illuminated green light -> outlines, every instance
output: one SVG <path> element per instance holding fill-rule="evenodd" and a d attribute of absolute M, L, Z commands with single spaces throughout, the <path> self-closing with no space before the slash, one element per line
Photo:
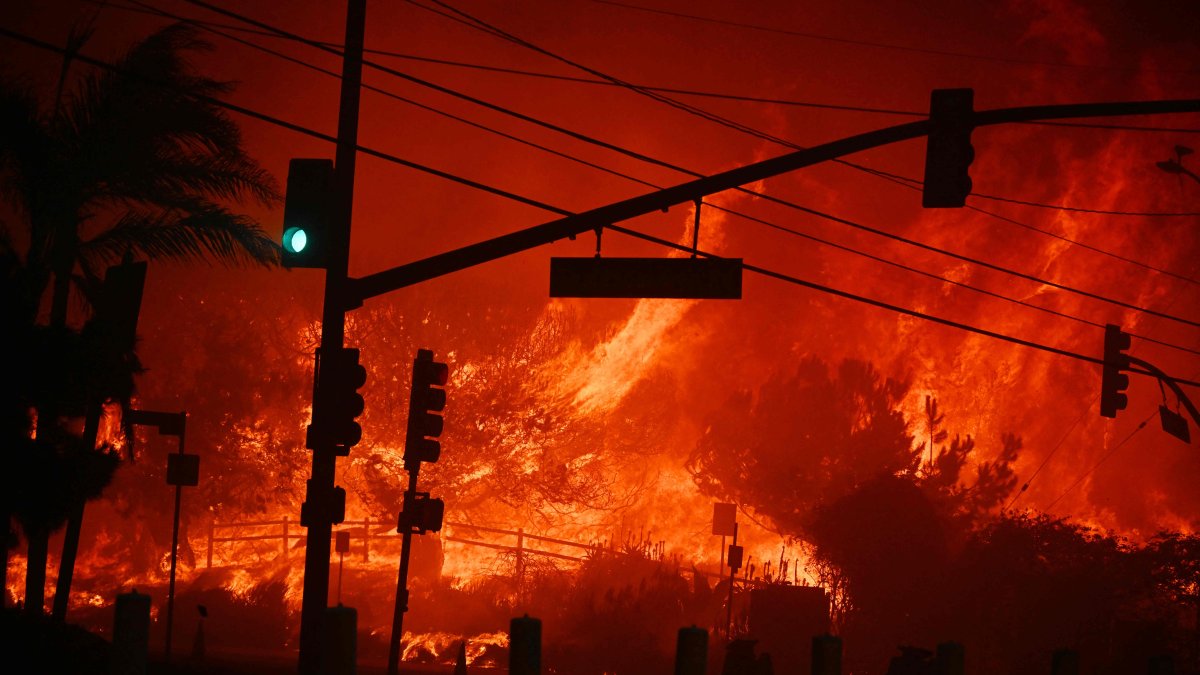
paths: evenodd
<path fill-rule="evenodd" d="M 307 234 L 303 228 L 293 227 L 288 229 L 284 232 L 283 241 L 283 246 L 288 252 L 296 254 L 301 253 L 305 248 L 307 244 Z"/>

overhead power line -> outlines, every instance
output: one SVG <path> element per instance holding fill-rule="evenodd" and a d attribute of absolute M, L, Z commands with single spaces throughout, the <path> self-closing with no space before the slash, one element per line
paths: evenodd
<path fill-rule="evenodd" d="M 1051 509 L 1071 492 L 1089 476 L 1097 470 L 1102 465 L 1106 462 L 1130 440 L 1148 424 L 1148 422 L 1159 412 L 1156 410 L 1148 416 L 1133 430 L 1121 441 L 1107 453 L 1094 465 L 1089 470 L 1084 473 L 1075 481 L 1061 494 L 1046 507 L 1046 512 Z"/>
<path fill-rule="evenodd" d="M 704 202 L 709 207 L 776 230 L 919 275 L 1035 310 L 1103 329 L 1103 324 L 1054 310 L 948 278 L 898 262 L 864 252 L 849 246 L 842 245 L 731 209 Z M 518 137 L 409 99 L 380 88 L 364 84 L 365 88 L 395 99 L 516 142 L 651 188 L 662 189 L 662 185 L 640 179 L 636 177 Z M 150 12 L 174 20 L 192 23 L 214 34 L 334 78 L 340 79 L 341 75 L 335 71 L 324 68 L 229 34 L 217 28 L 202 25 L 187 18 L 154 8 L 148 8 Z M 1129 333 L 1133 337 L 1187 353 L 1200 354 L 1200 351 L 1136 333 Z M 149 7 L 138 0 L 129 0 L 140 6 Z"/>
<path fill-rule="evenodd" d="M 780 98 L 644 84 L 637 84 L 640 88 L 663 93 L 783 106 L 913 117 L 926 117 L 928 113 L 923 111 Z M 432 57 L 376 48 L 364 48 L 365 53 L 405 60 L 457 68 L 598 86 L 617 87 L 622 86 L 602 79 L 573 76 Z M 1054 121 L 1029 121 L 1016 124 L 1149 132 L 1200 134 L 1200 129 Z M 276 32 L 225 23 L 189 18 L 179 19 L 201 27 L 221 29 L 277 39 L 293 40 Z M 174 16 L 158 8 L 148 8 L 143 3 L 131 0 L 141 7 L 116 4 L 107 0 L 83 0 L 91 3 L 125 11 L 162 16 Z M 339 50 L 345 46 L 338 42 L 313 40 L 318 44 Z"/>
<path fill-rule="evenodd" d="M 947 57 L 964 58 L 1027 66 L 1044 66 L 1083 69 L 1118 70 L 1138 71 L 1143 69 L 1135 66 L 1117 66 L 1094 64 L 1081 64 L 1018 58 L 947 50 L 862 40 L 791 30 L 774 26 L 767 26 L 745 22 L 719 19 L 681 12 L 652 8 L 614 0 L 590 0 L 596 3 L 620 7 L 638 11 L 751 30 L 845 44 Z M 1186 74 L 1198 74 L 1196 68 L 1185 70 L 1158 70 L 1154 72 L 1168 72 Z"/>
<path fill-rule="evenodd" d="M 556 212 L 559 210 L 530 198 L 396 156 L 367 146 L 356 145 L 359 152 L 469 187 L 514 201 Z M 199 94 L 187 94 L 196 100 L 228 110 L 257 120 L 317 139 L 336 144 L 336 137 L 298 124 L 220 99 Z M 137 77 L 148 84 L 170 89 L 169 85 L 123 70 L 108 62 L 84 55 L 78 52 L 71 52 L 72 59 L 112 72 Z M 0 26 L 0 35 L 34 47 L 65 55 L 68 50 L 32 37 Z"/>
<path fill-rule="evenodd" d="M 1102 359 L 976 327 L 968 324 L 888 303 L 752 265 L 743 265 L 745 269 L 766 276 L 895 312 L 927 320 L 981 335 L 1095 364 L 1104 364 Z M 357 146 L 358 151 L 452 180 L 561 215 L 572 215 L 571 211 L 426 167 L 370 148 Z M 243 107 L 204 95 L 192 94 L 194 99 L 213 105 L 328 142 L 337 142 L 332 136 Z M 66 50 L 38 39 L 0 27 L 0 35 L 29 45 L 65 55 Z M 693 249 L 613 224 L 606 228 L 682 251 L 692 251 Z M 114 72 L 126 72 L 109 63 L 80 54 L 72 56 L 85 63 Z M 1178 385 L 1200 387 L 1200 382 L 1173 378 Z M 1130 371 L 1154 376 L 1153 373 L 1135 368 Z M 148 81 L 149 85 L 166 87 L 165 83 Z M 695 251 L 706 257 L 718 257 L 708 252 Z"/>
<path fill-rule="evenodd" d="M 1173 271 L 1138 261 L 1135 259 L 1102 249 L 1099 247 L 1087 244 L 1082 241 L 1071 239 L 1060 234 L 1053 233 L 1041 228 L 1035 227 L 1006 216 L 1001 215 L 985 209 L 981 209 L 969 204 L 967 208 L 1002 221 L 1010 223 L 1012 225 L 1028 229 L 1034 232 L 1038 232 L 1055 238 L 1097 253 L 1101 255 L 1108 256 L 1130 264 L 1162 274 L 1174 277 L 1179 280 L 1186 281 L 1190 283 L 1196 283 L 1196 281 Z M 218 26 L 232 30 L 238 30 L 250 32 L 257 35 L 288 38 L 290 41 L 293 37 L 281 35 L 277 30 L 273 31 L 245 28 L 245 26 L 237 26 L 212 22 L 205 22 L 203 20 L 181 17 L 163 11 L 156 8 L 149 8 L 149 10 L 138 10 L 132 7 L 121 7 L 130 10 L 159 14 L 157 16 L 165 16 L 197 25 L 213 30 Z M 380 92 L 380 93 L 397 99 L 441 115 L 460 121 L 464 124 L 482 128 L 480 125 L 468 120 L 449 114 L 425 104 L 417 102 L 405 97 L 398 96 L 389 91 L 383 90 L 370 85 L 365 85 L 369 89 Z M 308 67 L 316 68 L 321 72 L 331 73 L 340 78 L 340 74 L 309 64 L 305 61 L 299 60 L 259 45 L 260 44 L 250 42 L 216 31 L 218 34 L 251 47 L 262 50 L 267 53 L 273 54 L 280 58 L 295 62 Z M 920 181 L 911 178 L 903 177 L 897 174 L 891 174 L 887 172 L 878 171 L 878 169 L 869 169 L 867 170 L 882 177 L 895 179 L 900 185 L 911 186 L 907 184 L 920 185 Z M 367 49 L 367 52 L 379 54 L 402 56 L 402 58 L 410 58 L 422 60 L 429 60 L 451 64 L 452 61 L 446 61 L 435 59 L 425 59 L 418 56 L 412 56 L 400 54 L 382 49 Z M 592 80 L 584 78 L 573 78 L 562 76 L 552 76 L 555 77 L 565 77 L 566 79 L 579 80 L 582 82 L 588 82 L 618 86 L 618 84 L 598 79 Z M 1035 205 L 1040 208 L 1057 209 L 1068 209 L 1062 205 L 1025 202 L 1023 203 L 1027 205 Z M 1109 215 L 1147 215 L 1145 214 L 1134 214 L 1127 211 L 1104 211 Z M 1051 123 L 1051 121 L 1045 121 L 1045 123 L 1027 123 L 1030 124 L 1043 124 L 1072 126 L 1072 123 Z M 1103 125 L 1081 124 L 1079 126 L 1098 126 L 1107 129 L 1110 127 L 1117 127 L 1117 125 Z M 489 66 L 477 66 L 491 70 L 497 70 L 508 71 L 510 68 L 493 68 Z M 645 88 L 648 89 L 655 89 L 661 91 L 674 91 L 681 92 L 686 90 L 678 90 L 663 88 Z M 550 153 L 563 156 L 559 151 L 546 148 L 540 148 Z M 501 136 L 517 139 L 507 133 L 490 130 L 497 133 Z M 329 47 L 341 47 L 335 43 L 323 42 L 324 46 Z M 457 20 L 461 20 L 444 13 L 437 12 L 443 16 Z M 608 171 L 607 168 L 591 165 L 603 171 Z M 136 0 L 130 0 L 138 3 L 138 6 L 147 7 Z M 1190 215 L 1174 213 L 1165 215 Z M 1200 130 L 1174 130 L 1177 131 L 1200 131 Z M 912 113 L 923 117 L 924 113 Z M 991 197 L 993 198 L 1004 200 L 1002 197 Z M 815 104 L 813 106 L 822 106 L 822 104 Z M 1129 129 L 1129 127 L 1121 127 L 1121 129 Z M 611 145 L 606 145 L 606 147 L 612 149 Z M 638 159 L 644 159 L 644 157 L 638 156 Z M 529 74 L 543 74 L 541 73 L 526 73 Z M 473 24 L 471 28 L 477 28 Z M 692 175 L 700 175 L 693 172 Z M 986 199 L 990 196 L 982 196 Z M 94 0 L 99 2 L 102 0 Z"/>
<path fill-rule="evenodd" d="M 1098 365 L 1104 365 L 1104 359 L 981 328 L 976 326 L 882 301 L 758 266 L 744 263 L 743 269 L 765 276 L 872 306 L 991 338 Z M 711 258 L 722 257 L 708 252 L 699 250 L 619 225 L 606 225 L 605 228 L 683 252 L 690 253 L 694 251 L 699 255 Z M 1200 387 L 1200 382 L 1172 378 L 1177 384 Z M 1154 376 L 1148 371 L 1131 368 L 1130 372 Z"/>
<path fill-rule="evenodd" d="M 972 257 L 952 252 L 897 235 L 805 207 L 792 204 L 793 208 L 859 229 L 968 262 L 1083 296 L 1190 325 L 1200 328 L 1200 322 L 1168 314 L 1104 296 L 1013 270 Z M 577 63 L 503 31 L 461 10 L 456 9 L 442 0 L 429 0 L 479 27 L 484 31 L 573 66 L 591 74 L 618 82 L 622 80 Z M 632 90 L 669 105 L 693 113 L 726 126 L 731 126 L 768 140 L 797 149 L 803 149 L 803 147 L 732 122 L 667 97 L 642 91 L 626 83 Z M 842 160 L 833 160 L 861 170 L 903 181 L 915 182 L 913 179 L 861 166 Z M 409 0 L 413 4 L 446 17 L 444 13 Z M 761 195 L 757 196 L 782 203 L 783 201 Z M 660 166 L 665 163 L 655 160 Z M 188 0 L 196 3 L 201 0 Z"/>
<path fill-rule="evenodd" d="M 512 34 L 449 4 L 443 0 L 428 0 L 458 16 L 454 16 L 427 6 L 413 0 L 407 0 L 413 5 L 519 45 L 626 88 L 647 97 L 701 118 L 760 139 L 793 149 L 802 150 L 804 146 L 735 121 L 643 88 L 569 59 Z M 971 196 L 979 198 L 1023 205 L 1032 207 L 1095 214 L 1144 217 L 1196 217 L 1200 212 L 1163 212 L 1097 209 L 1044 203 L 974 192 Z M 834 162 L 879 176 L 887 176 L 919 185 L 924 183 L 913 178 L 885 172 L 843 159 L 835 159 Z"/>

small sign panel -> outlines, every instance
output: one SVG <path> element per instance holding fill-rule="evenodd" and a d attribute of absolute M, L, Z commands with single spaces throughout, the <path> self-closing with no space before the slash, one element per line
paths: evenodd
<path fill-rule="evenodd" d="M 349 552 L 350 548 L 350 531 L 342 530 L 335 533 L 335 552 L 342 554 Z"/>
<path fill-rule="evenodd" d="M 173 453 L 168 455 L 167 472 L 167 484 L 179 486 L 197 486 L 199 473 L 199 454 L 183 454 Z"/>
<path fill-rule="evenodd" d="M 1188 424 L 1185 418 L 1176 412 L 1171 410 L 1165 406 L 1160 406 L 1160 417 L 1163 429 L 1169 434 L 1186 443 L 1190 443 L 1190 433 Z"/>
<path fill-rule="evenodd" d="M 728 548 L 727 563 L 730 568 L 734 570 L 737 570 L 741 568 L 743 560 L 743 547 L 738 545 L 730 545 Z"/>
<path fill-rule="evenodd" d="M 714 503 L 712 534 L 716 536 L 734 536 L 735 532 L 736 516 L 736 505 L 728 503 Z"/>
<path fill-rule="evenodd" d="M 571 257 L 551 259 L 550 297 L 607 298 L 737 299 L 742 298 L 742 258 L 645 258 Z"/>

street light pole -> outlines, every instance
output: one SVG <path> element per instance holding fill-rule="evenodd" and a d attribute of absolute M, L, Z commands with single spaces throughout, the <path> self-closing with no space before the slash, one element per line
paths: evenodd
<path fill-rule="evenodd" d="M 322 321 L 321 352 L 330 353 L 343 348 L 348 295 L 346 291 L 356 158 L 366 6 L 366 0 L 348 0 L 338 126 L 338 139 L 335 160 L 335 200 L 326 272 Z M 332 525 L 332 504 L 334 500 L 336 449 L 330 442 L 322 441 L 313 449 L 312 470 L 306 493 L 308 515 L 299 648 L 299 672 L 303 675 L 316 675 L 320 668 L 323 618 L 328 605 Z M 311 413 L 315 421 L 327 414 L 318 398 Z"/>

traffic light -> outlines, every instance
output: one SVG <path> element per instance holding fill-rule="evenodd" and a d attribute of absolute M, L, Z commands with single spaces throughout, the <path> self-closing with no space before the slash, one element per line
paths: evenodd
<path fill-rule="evenodd" d="M 444 514 L 444 501 L 438 498 L 431 498 L 427 492 L 406 492 L 404 498 L 404 506 L 399 519 L 398 530 L 401 534 L 407 531 L 412 534 L 424 534 L 431 531 L 436 532 L 441 530 Z"/>
<path fill-rule="evenodd" d="M 406 470 L 412 471 L 419 468 L 421 462 L 435 463 L 440 457 L 440 444 L 436 439 L 443 432 L 443 418 L 439 413 L 444 409 L 446 402 L 446 392 L 444 386 L 448 380 L 448 366 L 444 363 L 433 361 L 433 351 L 420 349 L 414 363 L 404 460 Z"/>
<path fill-rule="evenodd" d="M 1115 418 L 1118 411 L 1127 408 L 1128 398 L 1123 392 L 1129 385 L 1129 377 L 1120 371 L 1129 369 L 1130 357 L 1123 352 L 1131 346 L 1131 335 L 1122 332 L 1119 326 L 1108 324 L 1105 329 L 1104 352 L 1104 362 L 1102 368 L 1102 386 L 1100 400 L 1100 414 L 1105 417 Z"/>
<path fill-rule="evenodd" d="M 338 348 L 326 351 L 322 349 L 319 354 L 313 425 L 309 427 L 307 447 L 312 448 L 319 445 L 332 445 L 339 456 L 348 456 L 349 448 L 361 441 L 362 429 L 356 419 L 364 412 L 365 404 L 363 397 L 358 391 L 366 382 L 366 370 L 359 362 L 361 350 L 353 348 Z"/>
<path fill-rule="evenodd" d="M 308 488 L 306 494 L 308 498 L 302 503 L 300 521 L 302 527 L 311 527 L 318 522 L 328 522 L 332 524 L 338 524 L 343 522 L 345 518 L 346 490 L 339 486 L 334 486 L 330 492 L 326 494 L 324 499 L 314 493 L 312 489 L 312 479 L 307 479 Z"/>
<path fill-rule="evenodd" d="M 974 126 L 973 89 L 965 88 L 933 90 L 931 97 L 923 196 L 923 207 L 928 208 L 951 208 L 962 207 L 972 188 L 972 181 L 968 172 L 975 155 L 970 139 Z"/>
<path fill-rule="evenodd" d="M 289 164 L 284 210 L 281 262 L 286 268 L 326 268 L 333 235 L 332 214 L 334 168 L 332 161 L 324 159 L 292 159 Z"/>

